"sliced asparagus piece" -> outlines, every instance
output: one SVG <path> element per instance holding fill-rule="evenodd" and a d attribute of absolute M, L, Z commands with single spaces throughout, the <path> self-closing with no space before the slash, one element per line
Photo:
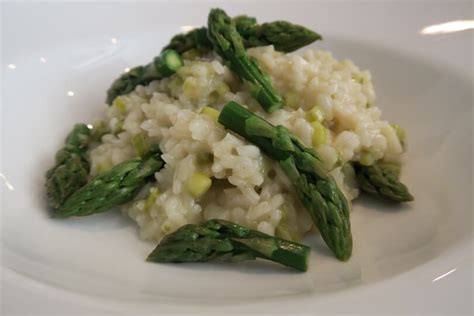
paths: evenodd
<path fill-rule="evenodd" d="M 253 230 L 247 229 L 236 224 L 222 220 L 213 219 L 201 225 L 190 224 L 183 226 L 173 233 L 164 238 L 148 257 L 148 261 L 166 263 L 215 261 L 236 262 L 261 258 L 279 263 L 301 271 L 306 271 L 310 252 L 310 248 L 301 244 L 281 239 Z"/>

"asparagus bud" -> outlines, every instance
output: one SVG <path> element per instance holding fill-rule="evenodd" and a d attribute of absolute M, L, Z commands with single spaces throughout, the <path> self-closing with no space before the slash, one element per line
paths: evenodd
<path fill-rule="evenodd" d="M 398 176 L 393 167 L 389 165 L 385 165 L 380 163 L 370 166 L 366 166 L 359 164 L 355 165 L 356 176 L 361 190 L 372 195 L 378 196 L 385 199 L 397 202 L 407 202 L 415 200 L 409 192 L 408 188 L 398 180 Z"/>
<path fill-rule="evenodd" d="M 300 25 L 293 24 L 286 21 L 276 21 L 262 24 L 258 24 L 255 18 L 243 15 L 232 18 L 237 30 L 242 37 L 245 48 L 273 45 L 276 51 L 291 52 L 310 44 L 317 40 L 323 39 L 319 34 Z M 171 40 L 169 44 L 165 46 L 163 50 L 172 49 L 181 54 L 191 49 L 212 50 L 212 45 L 207 36 L 207 27 L 201 27 L 184 34 L 175 35 Z"/>
<path fill-rule="evenodd" d="M 72 194 L 56 212 L 54 217 L 85 216 L 106 211 L 115 206 L 131 201 L 145 184 L 148 178 L 161 169 L 164 164 L 160 157 L 161 152 L 156 152 L 143 159 L 133 159 L 117 165 L 108 171 L 95 177 L 88 183 L 80 189 Z"/>
<path fill-rule="evenodd" d="M 267 112 L 271 112 L 282 107 L 283 103 L 281 98 L 271 84 L 270 78 L 261 71 L 256 61 L 250 58 L 247 54 L 242 41 L 241 37 L 237 31 L 233 21 L 223 10 L 217 9 L 212 9 L 208 18 L 208 36 L 211 41 L 216 52 L 228 63 L 230 68 L 243 80 L 249 85 L 252 95 Z"/>
<path fill-rule="evenodd" d="M 238 134 L 257 146 L 271 158 L 279 162 L 280 166 L 292 182 L 300 199 L 310 213 L 314 222 L 320 231 L 323 239 L 338 259 L 345 261 L 350 258 L 352 251 L 352 238 L 349 217 L 349 207 L 346 199 L 337 186 L 334 180 L 325 169 L 321 160 L 315 151 L 305 147 L 283 126 L 274 126 L 235 102 L 232 101 L 225 105 L 220 114 L 218 121 L 227 128 Z"/>
<path fill-rule="evenodd" d="M 159 56 L 155 57 L 152 62 L 145 66 L 139 66 L 132 69 L 128 72 L 123 74 L 118 79 L 114 81 L 112 85 L 107 92 L 107 97 L 106 101 L 110 106 L 117 96 L 127 94 L 131 92 L 139 85 L 147 85 L 152 81 L 161 79 L 170 76 L 178 70 L 183 64 L 180 55 L 176 52 L 172 50 L 166 50 Z"/>
<path fill-rule="evenodd" d="M 49 205 L 55 209 L 59 208 L 68 197 L 86 183 L 90 167 L 89 163 L 86 158 L 85 152 L 91 139 L 91 130 L 84 124 L 76 124 L 73 129 L 69 134 L 66 139 L 64 147 L 56 153 L 55 161 L 55 165 L 46 172 L 46 185 Z"/>
<path fill-rule="evenodd" d="M 190 224 L 183 226 L 173 233 L 164 238 L 148 257 L 148 261 L 165 263 L 217 261 L 236 262 L 260 258 L 276 262 L 301 271 L 306 271 L 310 248 L 301 244 L 281 239 L 253 230 L 247 229 L 236 224 L 222 220 L 213 219 L 201 225 Z"/>

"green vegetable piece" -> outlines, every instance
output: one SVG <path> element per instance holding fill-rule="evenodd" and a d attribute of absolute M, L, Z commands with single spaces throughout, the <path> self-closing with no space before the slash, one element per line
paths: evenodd
<path fill-rule="evenodd" d="M 171 40 L 169 44 L 164 47 L 163 51 L 166 50 L 171 49 L 181 54 L 192 49 L 212 49 L 212 44 L 209 40 L 207 36 L 207 27 L 201 27 L 190 31 L 184 34 L 179 34 L 174 36 Z"/>
<path fill-rule="evenodd" d="M 88 146 L 91 140 L 91 130 L 84 124 L 76 124 L 73 129 L 69 134 L 66 139 L 64 147 L 56 153 L 55 161 L 55 165 L 46 172 L 46 185 L 48 200 L 48 204 L 54 209 L 58 209 L 69 196 L 80 188 L 86 183 L 90 168 L 90 165 L 85 154 Z"/>
<path fill-rule="evenodd" d="M 396 202 L 406 202 L 413 201 L 414 197 L 409 192 L 408 188 L 398 180 L 399 168 L 398 169 L 392 165 L 388 165 L 381 163 L 377 163 L 370 166 L 366 166 L 359 164 L 355 164 L 354 167 L 359 185 L 361 190 L 372 195 L 380 197 L 384 199 Z"/>
<path fill-rule="evenodd" d="M 128 72 L 123 74 L 116 80 L 114 82 L 107 92 L 107 98 L 106 100 L 107 104 L 111 105 L 115 98 L 118 96 L 130 93 L 139 85 L 146 85 L 155 80 L 158 80 L 170 76 L 178 70 L 183 64 L 181 57 L 176 51 L 170 50 L 165 50 L 150 63 L 148 65 L 135 67 Z"/>
<path fill-rule="evenodd" d="M 320 122 L 321 124 L 324 120 L 324 111 L 321 106 L 315 105 L 311 110 L 307 112 L 309 120 L 313 122 L 316 121 Z"/>
<path fill-rule="evenodd" d="M 258 25 L 255 17 L 250 17 L 246 15 L 240 15 L 233 18 L 232 19 L 236 26 L 237 31 L 242 35 L 249 32 Z"/>
<path fill-rule="evenodd" d="M 311 124 L 314 130 L 313 132 L 312 139 L 312 143 L 314 147 L 317 147 L 321 145 L 326 143 L 328 139 L 328 132 L 327 128 L 322 125 L 319 121 L 315 121 L 311 123 Z"/>
<path fill-rule="evenodd" d="M 97 121 L 92 125 L 91 134 L 91 138 L 93 142 L 100 142 L 103 135 L 104 136 L 106 134 L 111 132 L 105 121 Z"/>
<path fill-rule="evenodd" d="M 300 199 L 310 213 L 314 222 L 320 231 L 323 238 L 328 246 L 334 253 L 337 258 L 344 261 L 350 258 L 352 251 L 352 238 L 349 217 L 349 207 L 346 199 L 337 186 L 334 179 L 327 172 L 322 161 L 314 150 L 304 147 L 284 126 L 275 126 L 249 111 L 235 102 L 231 101 L 225 105 L 220 114 L 218 121 L 227 128 L 231 130 L 257 146 L 271 158 L 279 162 L 280 166 L 293 183 Z"/>
<path fill-rule="evenodd" d="M 162 153 L 156 150 L 149 153 L 142 159 L 133 159 L 122 163 L 115 166 L 111 169 L 97 176 L 80 189 L 72 194 L 55 213 L 53 217 L 58 217 L 63 218 L 73 216 L 85 216 L 106 211 L 117 205 L 123 204 L 132 200 L 146 183 L 149 177 L 161 169 L 164 164 L 160 157 Z"/>
<path fill-rule="evenodd" d="M 149 194 L 145 202 L 145 210 L 149 210 L 156 202 L 156 201 L 160 195 L 160 192 L 158 188 L 157 187 L 153 187 L 149 189 Z"/>
<path fill-rule="evenodd" d="M 259 25 L 254 17 L 250 17 L 243 15 L 232 18 L 237 30 L 242 37 L 245 48 L 273 45 L 276 50 L 286 52 L 291 52 L 310 44 L 315 41 L 323 39 L 320 35 L 302 26 L 283 21 L 276 21 Z M 207 35 L 207 27 L 201 27 L 184 34 L 175 35 L 164 49 L 172 49 L 181 54 L 192 49 L 205 50 L 212 50 L 212 44 Z"/>
<path fill-rule="evenodd" d="M 214 49 L 228 64 L 231 69 L 243 80 L 250 86 L 252 96 L 258 101 L 265 111 L 270 112 L 283 107 L 282 99 L 273 87 L 270 78 L 261 71 L 256 61 L 250 58 L 247 54 L 242 41 L 241 37 L 237 31 L 234 23 L 231 19 L 223 10 L 217 9 L 212 9 L 208 18 L 208 36 L 213 45 Z"/>
<path fill-rule="evenodd" d="M 213 162 L 214 161 L 214 157 L 212 153 L 204 152 L 200 153 L 197 153 L 196 156 L 196 161 L 198 165 L 203 166 L 207 165 Z M 217 116 L 216 119 L 217 121 Z"/>
<path fill-rule="evenodd" d="M 217 121 L 217 118 L 219 114 L 219 111 L 213 108 L 206 106 L 201 110 L 200 114 L 201 113 L 204 114 L 210 117 L 214 120 Z"/>
<path fill-rule="evenodd" d="M 285 99 L 285 105 L 289 107 L 294 109 L 298 109 L 300 106 L 300 97 L 298 93 L 296 92 L 290 92 L 286 94 Z"/>
<path fill-rule="evenodd" d="M 198 172 L 195 172 L 186 182 L 186 186 L 189 192 L 196 198 L 198 198 L 204 195 L 210 188 L 212 184 L 212 179 L 206 175 L 202 173 Z"/>
<path fill-rule="evenodd" d="M 380 162 L 381 161 L 377 162 L 377 163 L 380 168 L 384 169 L 384 172 L 392 172 L 393 175 L 398 179 L 400 178 L 401 168 L 402 167 L 398 164 L 394 163 Z"/>
<path fill-rule="evenodd" d="M 405 131 L 400 125 L 396 124 L 391 124 L 392 128 L 394 129 L 399 140 L 403 148 L 407 147 L 406 146 L 406 133 Z"/>
<path fill-rule="evenodd" d="M 238 28 L 239 32 L 243 38 L 245 47 L 254 47 L 272 45 L 274 46 L 275 50 L 285 52 L 292 52 L 323 38 L 320 35 L 302 26 L 283 21 L 276 21 L 271 23 L 255 24 L 251 26 L 247 23 L 244 27 Z"/>
<path fill-rule="evenodd" d="M 297 227 L 294 227 L 297 225 L 293 225 L 287 224 L 283 219 L 278 226 L 275 231 L 275 235 L 278 237 L 288 240 L 293 241 L 297 241 L 301 239 L 302 237 Z"/>
<path fill-rule="evenodd" d="M 253 230 L 248 229 L 228 221 L 213 219 L 201 225 L 190 224 L 183 226 L 163 239 L 148 257 L 147 261 L 166 263 L 219 261 L 228 262 L 238 262 L 260 258 L 276 262 L 300 271 L 307 271 L 310 248 L 304 245 L 275 237 Z"/>
<path fill-rule="evenodd" d="M 148 137 L 144 134 L 142 132 L 131 137 L 131 142 L 133 146 L 138 157 L 142 157 L 148 152 L 149 152 L 151 144 L 150 143 Z"/>
<path fill-rule="evenodd" d="M 376 160 L 374 156 L 371 152 L 367 151 L 362 151 L 360 155 L 359 163 L 365 166 L 369 166 L 375 163 Z"/>
<path fill-rule="evenodd" d="M 127 112 L 127 107 L 125 101 L 122 99 L 124 98 L 117 97 L 113 100 L 112 105 L 113 106 L 118 109 L 118 110 L 121 115 L 125 115 Z"/>

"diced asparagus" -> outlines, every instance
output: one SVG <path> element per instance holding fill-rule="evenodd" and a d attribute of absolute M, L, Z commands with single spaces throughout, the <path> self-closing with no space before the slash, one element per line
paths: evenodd
<path fill-rule="evenodd" d="M 148 152 L 149 152 L 151 144 L 148 138 L 145 134 L 141 133 L 140 133 L 131 137 L 131 142 L 133 146 L 138 157 L 142 157 Z"/>
<path fill-rule="evenodd" d="M 217 121 L 217 119 L 219 115 L 219 111 L 213 108 L 206 106 L 201 111 L 201 113 L 206 115 Z"/>
<path fill-rule="evenodd" d="M 186 185 L 188 190 L 194 197 L 198 198 L 202 196 L 208 191 L 212 184 L 212 180 L 206 175 L 202 173 L 196 172 L 187 180 Z"/>
<path fill-rule="evenodd" d="M 319 121 L 315 121 L 311 123 L 311 124 L 314 130 L 313 132 L 312 139 L 312 143 L 314 147 L 316 147 L 326 143 L 328 135 L 327 134 L 327 130 Z"/>
<path fill-rule="evenodd" d="M 323 109 L 319 106 L 315 106 L 309 111 L 308 112 L 308 117 L 310 120 L 311 121 L 315 121 L 322 122 L 324 119 L 324 113 Z"/>

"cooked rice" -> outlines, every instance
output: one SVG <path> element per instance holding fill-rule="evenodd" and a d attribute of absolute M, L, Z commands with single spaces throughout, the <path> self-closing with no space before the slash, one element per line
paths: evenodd
<path fill-rule="evenodd" d="M 174 75 L 145 87 L 141 86 L 128 95 L 119 97 L 120 101 L 106 110 L 106 123 L 111 132 L 102 138 L 103 143 L 91 150 L 91 175 L 95 175 L 137 155 L 131 138 L 142 134 L 152 143 L 159 143 L 166 166 L 155 174 L 157 182 L 145 187 L 135 200 L 121 207 L 138 225 L 141 238 L 158 241 L 165 235 L 188 223 L 198 223 L 211 218 L 226 219 L 269 234 L 297 240 L 313 228 L 311 219 L 294 192 L 291 184 L 275 162 L 264 156 L 258 148 L 226 130 L 212 117 L 200 111 L 206 106 L 220 110 L 227 101 L 234 100 L 245 105 L 273 123 L 284 125 L 307 146 L 313 146 L 313 127 L 309 113 L 316 104 L 322 116 L 322 125 L 328 129 L 326 143 L 315 145 L 326 166 L 349 201 L 355 198 L 359 193 L 352 169 L 348 161 L 358 161 L 362 155 L 370 153 L 372 159 L 398 160 L 403 149 L 395 131 L 387 121 L 380 120 L 381 110 L 374 106 L 375 95 L 369 71 L 360 71 L 350 60 L 338 61 L 328 52 L 308 49 L 301 55 L 279 53 L 270 46 L 248 49 L 249 54 L 258 60 L 264 72 L 268 73 L 276 89 L 286 101 L 286 107 L 271 114 L 265 113 L 250 95 L 247 87 L 213 54 L 185 59 L 185 65 Z M 212 187 L 200 198 L 193 197 L 185 184 L 196 171 L 212 178 Z M 212 154 L 212 159 L 202 162 L 200 156 Z"/>

